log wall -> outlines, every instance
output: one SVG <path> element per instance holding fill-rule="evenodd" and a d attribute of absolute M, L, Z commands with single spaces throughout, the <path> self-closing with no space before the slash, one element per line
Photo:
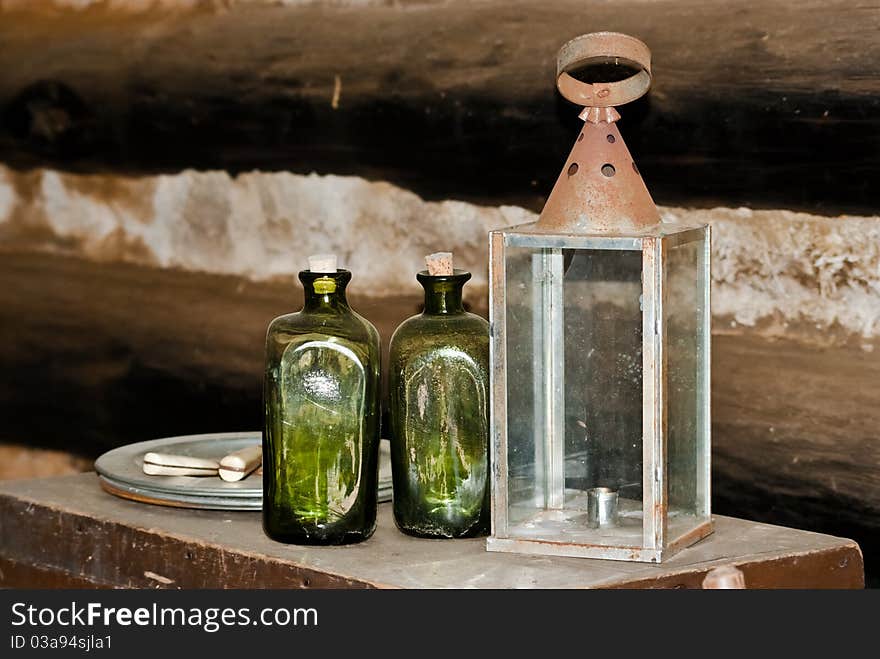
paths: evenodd
<path fill-rule="evenodd" d="M 618 30 L 644 38 L 654 53 L 655 84 L 649 98 L 624 108 L 621 126 L 658 201 L 669 204 L 785 207 L 835 214 L 844 211 L 873 214 L 880 166 L 880 14 L 875 7 L 836 0 L 789 0 L 705 2 L 698 0 L 553 0 L 541 3 L 506 0 L 299 2 L 77 2 L 36 0 L 8 3 L 0 14 L 0 106 L 0 145 L 6 161 L 24 167 L 48 163 L 78 170 L 175 171 L 188 167 L 234 171 L 261 169 L 358 175 L 392 181 L 435 200 L 450 197 L 519 203 L 538 210 L 578 129 L 575 109 L 554 93 L 555 53 L 561 43 L 577 34 L 604 29 Z"/>

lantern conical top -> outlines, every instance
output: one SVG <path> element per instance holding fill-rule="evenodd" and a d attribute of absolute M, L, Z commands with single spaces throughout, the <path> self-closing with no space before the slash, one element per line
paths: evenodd
<path fill-rule="evenodd" d="M 565 98 L 584 107 L 579 116 L 585 123 L 539 218 L 537 228 L 546 231 L 576 233 L 609 233 L 637 231 L 660 223 L 659 213 L 615 124 L 620 117 L 615 107 L 637 99 L 647 92 L 651 83 L 650 52 L 644 43 L 631 36 L 610 32 L 598 32 L 579 36 L 565 44 L 560 50 L 557 59 L 557 87 Z M 597 65 L 608 65 L 618 68 L 624 67 L 636 72 L 624 79 L 588 82 L 574 77 L 571 72 Z"/>

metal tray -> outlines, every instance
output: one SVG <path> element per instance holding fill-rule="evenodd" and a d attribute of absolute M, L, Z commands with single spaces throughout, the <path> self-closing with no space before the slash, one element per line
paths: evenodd
<path fill-rule="evenodd" d="M 217 477 L 167 476 L 150 476 L 143 473 L 143 455 L 151 451 L 218 459 L 231 452 L 261 442 L 261 433 L 257 431 L 207 434 L 172 437 L 141 442 L 116 448 L 100 456 L 94 464 L 102 488 L 111 494 L 136 501 L 176 507 L 223 510 L 260 510 L 262 506 L 262 476 L 253 474 L 237 482 L 227 482 Z M 380 441 L 379 501 L 391 500 L 390 452 L 387 440 Z"/>

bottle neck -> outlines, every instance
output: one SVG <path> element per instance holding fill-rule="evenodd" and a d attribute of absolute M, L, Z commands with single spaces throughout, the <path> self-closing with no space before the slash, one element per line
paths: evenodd
<path fill-rule="evenodd" d="M 464 313 L 462 298 L 463 286 L 472 277 L 469 272 L 461 270 L 454 270 L 454 275 L 439 275 L 433 276 L 424 271 L 417 273 L 417 279 L 423 286 L 425 293 L 424 313 L 430 315 L 447 315 Z"/>
<path fill-rule="evenodd" d="M 346 287 L 351 279 L 351 271 L 339 269 L 334 273 L 314 273 L 308 270 L 299 272 L 299 278 L 303 285 L 304 291 L 304 311 L 339 311 L 348 310 L 349 306 L 346 297 Z"/>

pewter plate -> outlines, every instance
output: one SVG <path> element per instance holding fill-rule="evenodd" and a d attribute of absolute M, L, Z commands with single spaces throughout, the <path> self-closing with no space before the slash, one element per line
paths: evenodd
<path fill-rule="evenodd" d="M 172 437 L 141 442 L 116 448 L 100 456 L 94 463 L 102 488 L 114 495 L 142 502 L 178 507 L 225 510 L 260 510 L 262 506 L 262 475 L 253 474 L 237 482 L 226 482 L 218 477 L 166 476 L 151 476 L 143 473 L 143 456 L 151 451 L 218 460 L 229 453 L 261 442 L 261 432 L 234 432 Z M 387 440 L 380 442 L 379 501 L 391 500 L 390 452 Z"/>

